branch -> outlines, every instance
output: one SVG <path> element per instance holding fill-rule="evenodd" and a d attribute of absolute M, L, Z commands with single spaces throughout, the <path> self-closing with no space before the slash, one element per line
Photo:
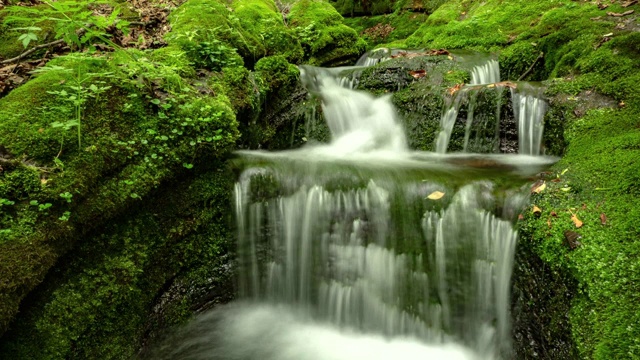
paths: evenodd
<path fill-rule="evenodd" d="M 7 59 L 0 62 L 0 64 L 9 64 L 20 60 L 28 56 L 37 50 L 42 48 L 49 47 L 61 44 L 65 42 L 63 39 L 59 39 L 45 44 L 38 45 L 32 48 L 13 58 Z"/>
<path fill-rule="evenodd" d="M 544 56 L 544 52 L 540 52 L 539 56 L 537 57 L 531 65 L 517 80 L 517 81 L 521 81 L 525 77 L 532 71 L 537 62 L 543 58 Z"/>

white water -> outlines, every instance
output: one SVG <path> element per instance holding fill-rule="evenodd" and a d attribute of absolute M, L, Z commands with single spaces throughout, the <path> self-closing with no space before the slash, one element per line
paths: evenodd
<path fill-rule="evenodd" d="M 510 353 L 510 281 L 517 235 L 510 223 L 525 197 L 495 187 L 489 179 L 499 176 L 509 178 L 536 174 L 550 159 L 516 156 L 444 155 L 409 151 L 389 97 L 378 98 L 341 87 L 331 73 L 305 67 L 302 71 L 303 82 L 322 100 L 323 111 L 333 137 L 330 144 L 277 153 L 246 151 L 241 155 L 256 165 L 245 170 L 235 188 L 240 270 L 239 289 L 243 301 L 200 317 L 183 331 L 186 339 L 164 353 L 171 359 L 287 360 L 454 359 L 467 360 L 508 358 Z M 427 199 L 437 191 L 444 193 L 440 199 Z M 497 209 L 508 215 L 501 217 Z"/>
<path fill-rule="evenodd" d="M 462 102 L 460 97 L 468 96 L 467 92 L 463 89 L 454 94 L 454 98 L 446 108 L 441 119 L 441 129 L 436 139 L 435 148 L 436 152 L 443 154 L 447 152 L 454 125 L 457 119 L 460 108 Z M 471 81 L 469 85 L 477 85 L 495 83 L 500 82 L 499 62 L 493 59 L 490 59 L 478 65 L 474 66 L 471 72 Z M 466 130 L 465 141 L 465 149 L 468 145 L 468 140 L 471 124 L 473 117 L 473 108 L 475 98 L 470 101 Z M 474 93 L 471 96 L 472 98 L 478 94 Z"/>
<path fill-rule="evenodd" d="M 512 88 L 512 101 L 514 113 L 517 122 L 518 130 L 518 135 L 519 153 L 527 155 L 540 155 L 541 151 L 541 146 L 544 124 L 544 117 L 546 112 L 547 106 L 545 101 L 533 95 L 520 93 Z"/>

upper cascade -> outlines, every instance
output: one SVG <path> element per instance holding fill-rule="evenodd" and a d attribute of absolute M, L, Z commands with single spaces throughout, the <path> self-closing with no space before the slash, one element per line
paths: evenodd
<path fill-rule="evenodd" d="M 321 99 L 323 112 L 332 136 L 332 140 L 329 148 L 339 154 L 380 150 L 395 152 L 404 152 L 408 150 L 407 141 L 403 129 L 396 120 L 397 116 L 389 95 L 376 98 L 366 93 L 352 90 L 341 85 L 335 73 L 325 69 L 308 66 L 301 66 L 300 69 L 302 82 L 311 92 L 315 92 Z"/>

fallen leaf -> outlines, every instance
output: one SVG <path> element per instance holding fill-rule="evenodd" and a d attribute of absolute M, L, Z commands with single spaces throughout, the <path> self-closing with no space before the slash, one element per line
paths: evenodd
<path fill-rule="evenodd" d="M 583 222 L 577 218 L 578 217 L 574 214 L 572 214 L 571 219 L 577 228 L 579 228 L 583 226 Z"/>
<path fill-rule="evenodd" d="M 517 84 L 513 82 L 509 81 L 502 81 L 494 84 L 496 85 L 494 86 L 499 86 L 506 87 L 514 89 L 517 88 Z"/>
<path fill-rule="evenodd" d="M 557 213 L 555 211 L 551 211 L 550 215 L 554 217 L 557 217 Z"/>
<path fill-rule="evenodd" d="M 534 215 L 539 216 L 540 216 L 540 215 L 542 211 L 538 206 L 534 205 L 533 204 L 532 212 Z"/>
<path fill-rule="evenodd" d="M 44 178 L 40 178 L 42 179 L 40 180 L 42 185 L 43 185 L 47 184 L 48 180 L 49 179 Z"/>
<path fill-rule="evenodd" d="M 639 2 L 637 1 L 639 0 L 631 0 L 633 1 L 628 1 L 620 5 L 624 8 L 631 6 Z"/>
<path fill-rule="evenodd" d="M 523 214 L 519 214 L 518 216 L 518 220 L 524 220 L 524 218 Z"/>
<path fill-rule="evenodd" d="M 569 168 L 565 168 L 561 173 L 560 175 L 562 176 L 563 175 L 569 170 Z"/>
<path fill-rule="evenodd" d="M 582 238 L 582 236 L 578 233 L 570 230 L 564 231 L 565 243 L 571 250 L 573 250 L 582 244 L 577 240 Z"/>
<path fill-rule="evenodd" d="M 438 200 L 442 198 L 445 194 L 445 193 L 439 191 L 435 191 L 431 193 L 431 194 L 427 196 L 428 199 L 433 200 Z"/>
<path fill-rule="evenodd" d="M 565 187 L 561 188 L 561 190 L 566 192 L 571 190 L 571 187 Z"/>
<path fill-rule="evenodd" d="M 607 218 L 605 214 L 603 213 L 601 213 L 600 216 L 601 223 L 602 225 L 606 225 L 607 221 Z"/>
<path fill-rule="evenodd" d="M 614 35 L 614 33 L 610 33 L 603 35 L 603 37 L 610 37 Z"/>
<path fill-rule="evenodd" d="M 552 228 L 551 219 L 552 218 L 548 218 L 547 222 L 548 228 Z"/>
<path fill-rule="evenodd" d="M 426 76 L 426 71 L 424 70 L 417 70 L 413 71 L 409 71 L 409 74 L 416 79 L 422 78 Z"/>
<path fill-rule="evenodd" d="M 546 184 L 543 180 L 542 184 L 541 184 L 536 187 L 532 188 L 531 192 L 534 193 L 538 194 L 546 189 Z"/>
<path fill-rule="evenodd" d="M 458 91 L 461 89 L 464 84 L 460 83 L 462 84 L 457 84 L 454 86 L 448 89 L 449 95 L 453 95 Z"/>
<path fill-rule="evenodd" d="M 600 10 L 603 10 L 609 7 L 609 4 L 606 4 L 598 3 L 597 6 Z"/>
<path fill-rule="evenodd" d="M 633 10 L 629 10 L 622 13 L 608 12 L 607 11 L 607 15 L 615 17 L 621 17 L 632 14 L 636 11 Z"/>

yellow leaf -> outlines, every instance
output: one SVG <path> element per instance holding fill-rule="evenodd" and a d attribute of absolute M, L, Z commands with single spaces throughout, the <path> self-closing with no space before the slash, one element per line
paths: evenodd
<path fill-rule="evenodd" d="M 577 229 L 583 226 L 583 222 L 577 218 L 578 217 L 574 214 L 572 214 L 571 219 L 574 223 Z"/>
<path fill-rule="evenodd" d="M 439 191 L 435 191 L 426 197 L 429 199 L 434 200 L 438 200 L 442 198 L 445 194 L 445 193 Z"/>
<path fill-rule="evenodd" d="M 567 191 L 571 190 L 571 187 L 564 187 L 562 188 L 561 189 L 561 190 L 566 192 Z"/>
<path fill-rule="evenodd" d="M 542 210 L 538 207 L 535 205 L 534 204 L 532 211 L 533 214 L 536 215 L 540 215 Z"/>
<path fill-rule="evenodd" d="M 542 184 L 532 190 L 532 192 L 537 193 L 539 193 L 546 189 L 546 183 L 543 182 Z"/>
<path fill-rule="evenodd" d="M 570 169 L 567 168 L 565 169 L 561 172 L 561 175 L 563 175 Z"/>

